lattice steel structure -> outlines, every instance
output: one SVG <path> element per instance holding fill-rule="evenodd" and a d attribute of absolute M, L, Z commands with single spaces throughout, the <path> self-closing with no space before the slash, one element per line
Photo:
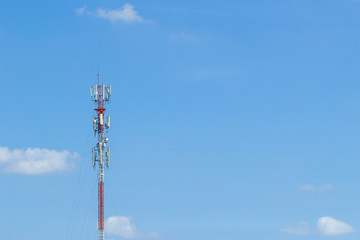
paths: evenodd
<path fill-rule="evenodd" d="M 111 89 L 111 84 L 107 87 L 99 82 L 99 75 L 98 73 L 97 85 L 90 87 L 90 92 L 92 100 L 96 106 L 95 111 L 95 115 L 93 118 L 93 128 L 95 136 L 97 135 L 98 142 L 92 149 L 92 164 L 94 168 L 97 162 L 98 170 L 98 240 L 104 240 L 104 178 L 105 160 L 107 168 L 109 168 L 110 158 L 110 148 L 106 147 L 107 142 L 108 144 L 108 138 L 104 136 L 106 130 L 106 134 L 110 125 L 110 116 L 106 116 L 106 123 L 105 120 L 105 109 L 104 105 L 110 103 Z"/>

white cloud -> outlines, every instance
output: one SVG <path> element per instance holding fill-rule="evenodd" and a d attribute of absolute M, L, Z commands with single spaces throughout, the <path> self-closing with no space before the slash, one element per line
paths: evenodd
<path fill-rule="evenodd" d="M 87 12 L 84 11 L 86 10 L 86 7 L 84 4 L 84 6 L 75 10 L 76 13 L 80 15 L 82 15 Z"/>
<path fill-rule="evenodd" d="M 328 216 L 318 219 L 317 225 L 317 228 L 320 233 L 324 235 L 340 235 L 349 233 L 354 232 L 354 228 L 348 224 L 344 222 L 340 221 Z"/>
<path fill-rule="evenodd" d="M 327 191 L 333 189 L 333 185 L 328 183 L 329 184 L 321 185 L 322 186 L 317 186 L 310 184 L 309 184 L 302 185 L 298 188 L 303 191 L 320 192 Z"/>
<path fill-rule="evenodd" d="M 107 234 L 119 235 L 120 236 L 124 238 L 134 238 L 138 235 L 137 230 L 135 224 L 132 223 L 130 218 L 129 217 L 119 216 L 113 216 L 108 218 L 105 222 L 106 227 L 105 227 Z"/>
<path fill-rule="evenodd" d="M 318 233 L 324 235 L 341 235 L 353 232 L 355 231 L 353 227 L 346 223 L 335 219 L 331 217 L 325 216 L 327 217 L 322 217 L 318 219 L 317 224 L 317 229 L 313 231 L 310 230 L 308 223 L 304 222 L 299 223 L 298 225 L 299 226 L 280 229 L 281 232 L 289 233 L 290 234 L 303 235 L 307 235 L 311 233 Z"/>
<path fill-rule="evenodd" d="M 160 235 L 156 232 L 150 232 L 146 234 L 143 234 L 138 230 L 130 217 L 122 216 L 113 216 L 106 219 L 105 224 L 105 230 L 107 234 L 112 235 L 116 235 L 126 239 L 145 238 L 155 238 L 159 236 Z"/>
<path fill-rule="evenodd" d="M 294 227 L 284 228 L 279 231 L 292 234 L 301 235 L 306 235 L 310 233 L 308 223 L 304 222 L 301 222 L 297 225 L 299 226 Z"/>
<path fill-rule="evenodd" d="M 80 7 L 82 8 L 75 9 L 75 13 L 79 15 L 90 15 L 94 17 L 101 18 L 114 22 L 120 21 L 128 23 L 135 22 L 144 22 L 144 19 L 140 16 L 139 16 L 138 12 L 134 10 L 134 6 L 128 3 L 125 3 L 121 8 L 115 9 L 97 8 L 95 12 L 87 10 L 86 6 Z M 149 22 L 151 21 L 147 21 L 145 22 Z"/>
<path fill-rule="evenodd" d="M 6 147 L 0 147 L 0 167 L 2 172 L 9 173 L 15 173 L 33 175 L 43 174 L 57 172 L 62 172 L 71 169 L 74 165 L 74 161 L 79 157 L 77 153 L 71 153 L 65 150 L 61 151 L 52 150 L 36 148 L 18 149 L 11 150 Z"/>
<path fill-rule="evenodd" d="M 96 11 L 96 15 L 97 17 L 106 19 L 111 21 L 112 22 L 119 21 L 128 22 L 126 23 L 135 22 L 142 22 L 143 18 L 139 16 L 137 12 L 134 10 L 134 6 L 130 4 L 126 3 L 119 9 L 110 9 L 98 8 Z"/>

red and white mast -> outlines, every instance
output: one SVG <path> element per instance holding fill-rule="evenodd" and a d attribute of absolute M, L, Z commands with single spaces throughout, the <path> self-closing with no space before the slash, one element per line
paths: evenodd
<path fill-rule="evenodd" d="M 98 76 L 98 81 L 96 85 L 90 88 L 91 97 L 95 104 L 97 108 L 94 109 L 96 114 L 93 118 L 93 126 L 95 137 L 97 134 L 98 140 L 96 146 L 92 148 L 92 163 L 94 168 L 97 162 L 98 168 L 98 240 L 104 240 L 104 176 L 105 160 L 107 168 L 109 167 L 110 157 L 110 149 L 105 145 L 108 143 L 108 139 L 105 135 L 105 129 L 107 133 L 107 131 L 110 126 L 110 116 L 106 116 L 106 123 L 105 120 L 105 110 L 104 106 L 106 103 L 110 103 L 111 89 L 111 84 L 107 87 L 99 82 L 99 73 Z"/>

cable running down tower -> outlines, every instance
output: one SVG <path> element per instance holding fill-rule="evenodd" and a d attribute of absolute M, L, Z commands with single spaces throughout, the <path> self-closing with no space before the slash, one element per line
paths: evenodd
<path fill-rule="evenodd" d="M 104 105 L 110 103 L 111 89 L 111 84 L 107 87 L 103 84 L 99 84 L 99 73 L 98 75 L 97 84 L 91 87 L 90 90 L 91 98 L 97 108 L 94 109 L 96 114 L 93 118 L 93 128 L 95 136 L 97 135 L 98 142 L 92 149 L 92 164 L 94 168 L 97 162 L 98 170 L 98 240 L 104 240 L 104 176 L 105 160 L 107 168 L 109 168 L 110 158 L 110 148 L 106 146 L 108 139 L 105 135 L 105 129 L 107 134 L 107 132 L 110 125 L 110 116 L 106 116 L 106 123 L 105 120 L 105 110 Z"/>

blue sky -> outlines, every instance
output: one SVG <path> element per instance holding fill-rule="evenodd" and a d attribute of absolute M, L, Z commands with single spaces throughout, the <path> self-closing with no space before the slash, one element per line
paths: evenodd
<path fill-rule="evenodd" d="M 96 141 L 92 131 L 93 106 L 88 88 L 96 82 L 98 71 L 102 82 L 112 85 L 112 102 L 108 107 L 112 125 L 109 132 L 112 163 L 105 176 L 105 198 L 106 240 L 129 239 L 197 240 L 234 239 L 260 240 L 341 239 L 359 239 L 360 219 L 359 157 L 360 129 L 360 47 L 360 0 L 200 1 L 2 1 L 0 9 L 0 104 L 1 108 L 0 163 L 1 195 L 0 240 L 35 239 L 96 239 L 97 201 L 96 171 L 91 167 L 91 148 Z"/>

